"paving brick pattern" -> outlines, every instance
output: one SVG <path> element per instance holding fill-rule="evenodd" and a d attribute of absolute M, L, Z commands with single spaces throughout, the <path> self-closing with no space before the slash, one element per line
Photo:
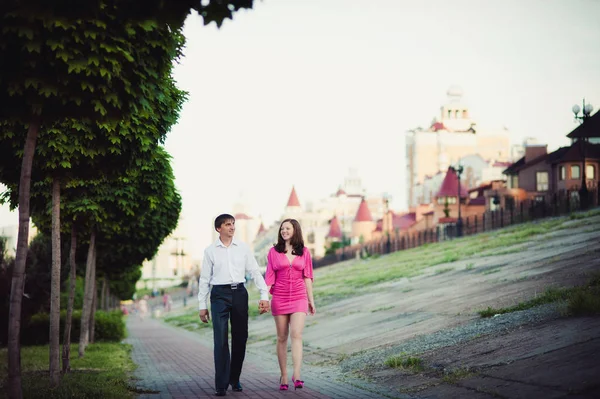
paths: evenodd
<path fill-rule="evenodd" d="M 167 399 L 202 398 L 214 397 L 214 376 L 212 344 L 198 334 L 170 326 L 153 319 L 140 320 L 133 317 L 128 321 L 129 338 L 125 341 L 133 345 L 132 357 L 135 363 L 139 366 L 135 373 L 137 387 L 149 391 L 140 395 L 140 399 Z M 268 357 L 248 353 L 245 360 L 241 378 L 244 392 L 227 391 L 227 398 L 315 398 L 381 398 L 400 397 L 397 393 L 377 392 L 377 386 L 369 386 L 364 384 L 349 383 L 338 378 L 335 373 L 305 365 L 302 370 L 306 386 L 301 390 L 279 391 L 278 386 L 279 373 L 275 356 Z"/>

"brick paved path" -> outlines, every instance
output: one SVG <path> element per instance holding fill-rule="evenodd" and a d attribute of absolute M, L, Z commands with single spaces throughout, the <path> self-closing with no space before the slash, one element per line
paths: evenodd
<path fill-rule="evenodd" d="M 155 392 L 139 395 L 148 399 L 203 398 L 214 397 L 214 376 L 212 344 L 198 334 L 170 326 L 153 319 L 147 319 L 143 322 L 132 316 L 128 322 L 129 337 L 126 341 L 133 345 L 132 359 L 139 366 L 134 375 L 139 379 L 136 384 L 138 388 Z M 401 397 L 396 393 L 386 392 L 376 393 L 378 388 L 364 383 L 342 384 L 335 373 L 307 365 L 303 365 L 303 375 L 306 386 L 301 390 L 283 391 L 278 390 L 279 369 L 274 355 L 261 355 L 248 353 L 245 360 L 241 378 L 244 392 L 227 391 L 227 397 L 234 398 L 344 398 L 380 398 Z M 369 390 L 356 387 L 365 387 Z"/>

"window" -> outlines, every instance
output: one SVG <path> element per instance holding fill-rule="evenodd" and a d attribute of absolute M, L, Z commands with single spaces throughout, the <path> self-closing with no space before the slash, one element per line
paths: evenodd
<path fill-rule="evenodd" d="M 536 191 L 540 192 L 541 191 L 548 191 L 548 172 L 536 172 Z"/>
<path fill-rule="evenodd" d="M 564 181 L 566 178 L 566 170 L 565 166 L 560 166 L 559 171 L 559 180 Z"/>
<path fill-rule="evenodd" d="M 437 201 L 439 205 L 445 205 L 447 202 L 449 205 L 456 204 L 456 198 L 458 197 L 438 197 Z"/>
<path fill-rule="evenodd" d="M 512 175 L 514 176 L 510 176 L 510 181 L 509 179 L 510 186 L 509 188 L 513 189 L 517 189 L 518 187 L 518 175 Z"/>
<path fill-rule="evenodd" d="M 578 179 L 581 177 L 580 174 L 580 166 L 578 165 L 572 165 L 571 168 L 571 174 L 570 178 L 573 179 Z"/>
<path fill-rule="evenodd" d="M 586 179 L 595 179 L 595 166 L 593 165 L 587 164 L 586 167 Z"/>
<path fill-rule="evenodd" d="M 310 232 L 307 237 L 307 242 L 310 244 L 314 244 L 315 242 L 315 234 L 312 232 Z"/>

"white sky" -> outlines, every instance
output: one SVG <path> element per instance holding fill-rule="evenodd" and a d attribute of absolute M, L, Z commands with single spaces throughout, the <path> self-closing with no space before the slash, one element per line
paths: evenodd
<path fill-rule="evenodd" d="M 179 121 L 167 138 L 166 147 L 172 156 L 177 185 L 183 197 L 182 233 L 187 234 L 186 250 L 198 259 L 211 240 L 213 218 L 221 212 L 233 212 L 234 202 L 245 201 L 252 216 L 262 215 L 267 225 L 280 216 L 294 184 L 302 205 L 334 193 L 351 166 L 357 168 L 368 193 L 404 193 L 404 159 L 403 134 L 410 128 L 428 125 L 446 99 L 448 86 L 461 85 L 472 116 L 480 126 L 508 127 L 515 143 L 530 135 L 549 145 L 550 151 L 569 143 L 564 136 L 576 126 L 570 108 L 584 98 L 600 108 L 600 0 L 428 0 L 257 0 L 253 10 L 241 11 L 219 29 L 213 24 L 204 27 L 200 16 L 190 14 L 185 29 L 187 40 L 185 56 L 174 72 L 180 87 L 191 93 Z M 12 216 L 0 209 L 0 226 Z"/>

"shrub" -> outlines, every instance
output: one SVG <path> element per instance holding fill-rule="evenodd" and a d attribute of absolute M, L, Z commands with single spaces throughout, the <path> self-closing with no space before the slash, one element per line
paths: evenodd
<path fill-rule="evenodd" d="M 125 326 L 124 317 L 120 311 L 115 311 L 107 312 L 99 310 L 95 314 L 94 324 L 95 334 L 95 341 L 118 342 L 125 338 Z M 44 345 L 49 343 L 49 314 L 45 313 L 39 313 L 32 316 L 28 323 L 23 326 L 21 330 L 21 341 L 23 345 Z M 80 333 L 81 315 L 81 311 L 77 310 L 73 312 L 71 332 L 71 342 L 78 342 Z M 61 344 L 63 340 L 66 311 L 61 311 L 60 330 L 60 338 Z"/>

